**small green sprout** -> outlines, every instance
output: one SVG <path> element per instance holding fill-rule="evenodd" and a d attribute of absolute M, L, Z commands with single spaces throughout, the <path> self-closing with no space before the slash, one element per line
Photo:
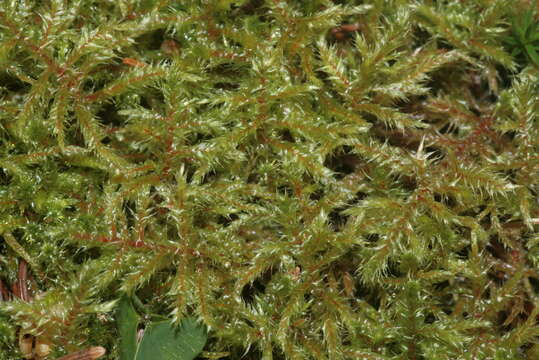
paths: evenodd
<path fill-rule="evenodd" d="M 504 39 L 505 43 L 512 49 L 511 54 L 515 57 L 526 56 L 534 65 L 539 66 L 539 22 L 535 21 L 533 8 L 531 8 L 522 15 L 514 15 L 512 21 L 512 34 Z"/>

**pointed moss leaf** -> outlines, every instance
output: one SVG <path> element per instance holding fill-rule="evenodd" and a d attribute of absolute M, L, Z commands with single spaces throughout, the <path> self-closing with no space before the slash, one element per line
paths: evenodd
<path fill-rule="evenodd" d="M 139 317 L 137 313 L 134 309 L 130 299 L 126 294 L 120 299 L 116 314 L 120 338 L 119 357 L 120 360 L 134 360 L 135 358 L 137 347 L 136 334 L 139 321 Z"/>
<path fill-rule="evenodd" d="M 513 49 L 511 54 L 512 56 L 516 56 L 520 54 L 522 52 L 520 48 L 517 48 Z"/>
<path fill-rule="evenodd" d="M 239 6 L 243 5 L 245 2 L 245 0 L 218 0 L 217 3 L 217 7 L 221 10 L 228 10 L 230 9 L 232 5 Z"/>
<path fill-rule="evenodd" d="M 192 360 L 202 351 L 207 339 L 206 329 L 191 318 L 184 319 L 179 327 L 175 327 L 171 321 L 165 321 L 152 323 L 146 330 L 140 345 L 136 356 L 136 360 Z"/>
<path fill-rule="evenodd" d="M 530 45 L 526 45 L 525 47 L 530 58 L 535 65 L 539 66 L 539 55 L 534 47 Z"/>
<path fill-rule="evenodd" d="M 516 40 L 514 38 L 510 37 L 506 37 L 505 39 L 504 37 L 504 41 L 510 45 L 513 45 L 514 46 L 518 44 Z"/>
<path fill-rule="evenodd" d="M 522 27 L 525 31 L 528 31 L 533 22 L 533 10 L 528 10 L 525 14 L 523 18 Z"/>

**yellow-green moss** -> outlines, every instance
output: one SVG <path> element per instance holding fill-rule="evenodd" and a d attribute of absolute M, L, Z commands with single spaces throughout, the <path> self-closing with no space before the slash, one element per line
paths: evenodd
<path fill-rule="evenodd" d="M 304 0 L 183 1 L 161 0 L 6 0 L 0 2 L 0 277 L 6 286 L 15 282 L 19 262 L 26 257 L 35 283 L 34 299 L 29 304 L 17 300 L 0 302 L 0 358 L 17 358 L 16 330 L 20 327 L 51 342 L 54 357 L 92 344 L 106 347 L 109 359 L 117 358 L 117 336 L 113 308 L 122 291 L 137 294 L 153 313 L 175 318 L 194 315 L 210 328 L 206 352 L 229 359 L 534 359 L 538 337 L 539 251 L 539 180 L 538 68 L 512 57 L 503 40 L 512 35 L 511 19 L 528 9 L 525 1 Z"/>

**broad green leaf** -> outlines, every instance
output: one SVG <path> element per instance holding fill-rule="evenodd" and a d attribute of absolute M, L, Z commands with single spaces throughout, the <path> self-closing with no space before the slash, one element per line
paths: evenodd
<path fill-rule="evenodd" d="M 207 339 L 207 334 L 204 327 L 191 318 L 184 319 L 179 327 L 175 327 L 171 321 L 153 322 L 146 330 L 136 355 L 136 360 L 192 360 L 202 351 Z"/>
<path fill-rule="evenodd" d="M 139 317 L 134 309 L 130 299 L 126 294 L 120 299 L 117 311 L 117 319 L 120 338 L 119 357 L 120 360 L 134 360 L 135 358 L 137 347 L 136 334 L 139 321 Z"/>

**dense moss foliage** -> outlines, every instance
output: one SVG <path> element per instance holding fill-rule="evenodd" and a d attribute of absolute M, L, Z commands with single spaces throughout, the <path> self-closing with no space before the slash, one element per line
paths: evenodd
<path fill-rule="evenodd" d="M 0 359 L 19 357 L 18 333 L 31 334 L 50 344 L 52 358 L 89 346 L 105 346 L 108 360 L 118 358 L 115 306 L 122 293 L 135 294 L 150 312 L 176 320 L 195 315 L 209 329 L 209 340 L 202 357 L 228 359 L 539 359 L 539 260 L 539 72 L 527 42 L 534 34 L 512 40 L 514 19 L 529 13 L 529 1 L 495 0 L 302 0 L 117 0 L 0 0 L 0 237 Z M 29 301 L 16 298 L 18 271 L 28 263 Z M 538 20 L 535 14 L 525 18 L 530 25 Z"/>

